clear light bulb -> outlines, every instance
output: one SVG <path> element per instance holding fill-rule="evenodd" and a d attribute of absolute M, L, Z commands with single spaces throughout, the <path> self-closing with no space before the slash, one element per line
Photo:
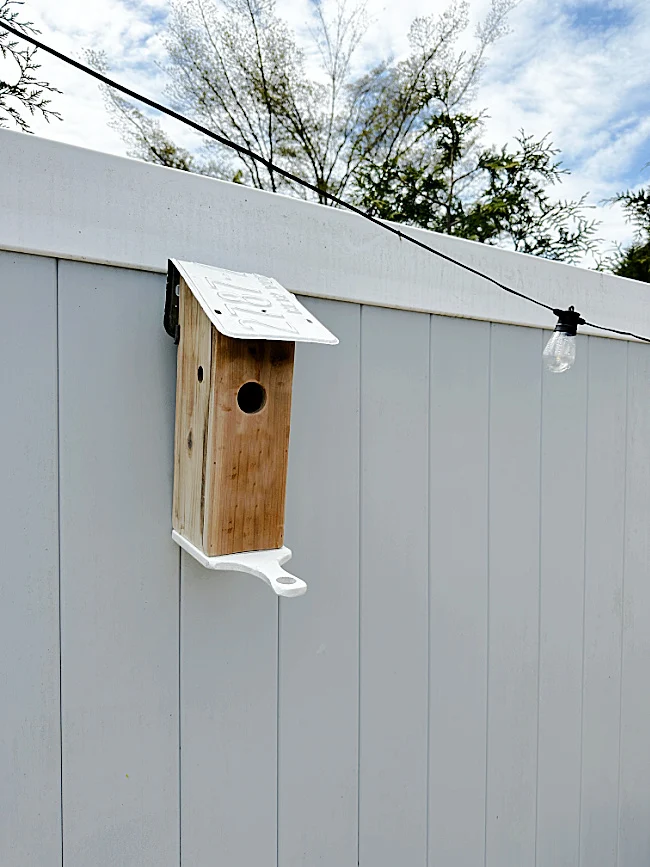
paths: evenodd
<path fill-rule="evenodd" d="M 559 318 L 555 330 L 544 349 L 543 356 L 546 368 L 553 373 L 564 373 L 572 367 L 576 358 L 576 337 L 578 325 L 585 324 L 579 313 L 572 306 L 565 310 L 556 309 L 552 312 Z"/>
<path fill-rule="evenodd" d="M 551 373 L 562 373 L 567 371 L 573 366 L 576 356 L 576 337 L 560 331 L 554 331 L 543 352 L 543 356 L 546 367 Z"/>

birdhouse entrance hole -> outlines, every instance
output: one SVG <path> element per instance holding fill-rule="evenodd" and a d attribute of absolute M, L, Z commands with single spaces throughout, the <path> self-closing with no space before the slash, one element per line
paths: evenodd
<path fill-rule="evenodd" d="M 266 392 L 264 388 L 260 383 L 254 381 L 250 381 L 243 384 L 240 388 L 237 395 L 237 403 L 242 412 L 249 414 L 254 414 L 262 410 L 266 403 Z"/>

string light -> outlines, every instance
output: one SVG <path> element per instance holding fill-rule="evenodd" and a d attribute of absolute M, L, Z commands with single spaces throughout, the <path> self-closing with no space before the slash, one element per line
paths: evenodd
<path fill-rule="evenodd" d="M 576 356 L 576 338 L 578 325 L 584 324 L 584 320 L 575 310 L 573 305 L 566 310 L 556 309 L 552 312 L 559 318 L 553 334 L 546 345 L 543 354 L 546 367 L 551 373 L 564 373 L 573 366 Z"/>
<path fill-rule="evenodd" d="M 559 318 L 555 330 L 544 350 L 543 355 L 547 368 L 552 372 L 559 373 L 570 369 L 575 359 L 577 325 L 586 325 L 593 329 L 629 337 L 641 341 L 650 343 L 650 338 L 632 332 L 595 324 L 584 320 L 570 307 L 567 311 L 556 309 L 534 297 L 521 292 L 470 266 L 445 254 L 422 241 L 373 216 L 360 208 L 280 167 L 261 155 L 203 126 L 166 106 L 120 84 L 107 76 L 47 45 L 34 37 L 0 20 L 0 26 L 15 37 L 25 40 L 37 48 L 122 93 L 190 127 L 240 154 L 248 157 L 288 180 L 311 191 L 356 214 L 405 241 L 489 282 L 506 292 L 552 312 Z"/>

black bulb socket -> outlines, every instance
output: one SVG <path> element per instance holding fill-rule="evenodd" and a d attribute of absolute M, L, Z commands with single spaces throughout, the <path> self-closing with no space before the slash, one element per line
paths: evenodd
<path fill-rule="evenodd" d="M 558 317 L 558 321 L 554 331 L 563 333 L 569 336 L 576 336 L 578 326 L 585 324 L 585 320 L 580 315 L 571 305 L 568 310 L 554 309 L 553 313 Z"/>

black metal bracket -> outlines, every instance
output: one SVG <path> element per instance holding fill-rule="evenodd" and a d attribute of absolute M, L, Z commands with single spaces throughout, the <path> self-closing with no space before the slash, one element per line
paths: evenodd
<path fill-rule="evenodd" d="M 170 259 L 169 259 L 166 286 L 165 304 L 164 313 L 164 318 L 163 322 L 165 330 L 169 336 L 173 338 L 176 345 L 178 345 L 180 338 L 179 307 L 180 283 L 180 274 Z"/>

